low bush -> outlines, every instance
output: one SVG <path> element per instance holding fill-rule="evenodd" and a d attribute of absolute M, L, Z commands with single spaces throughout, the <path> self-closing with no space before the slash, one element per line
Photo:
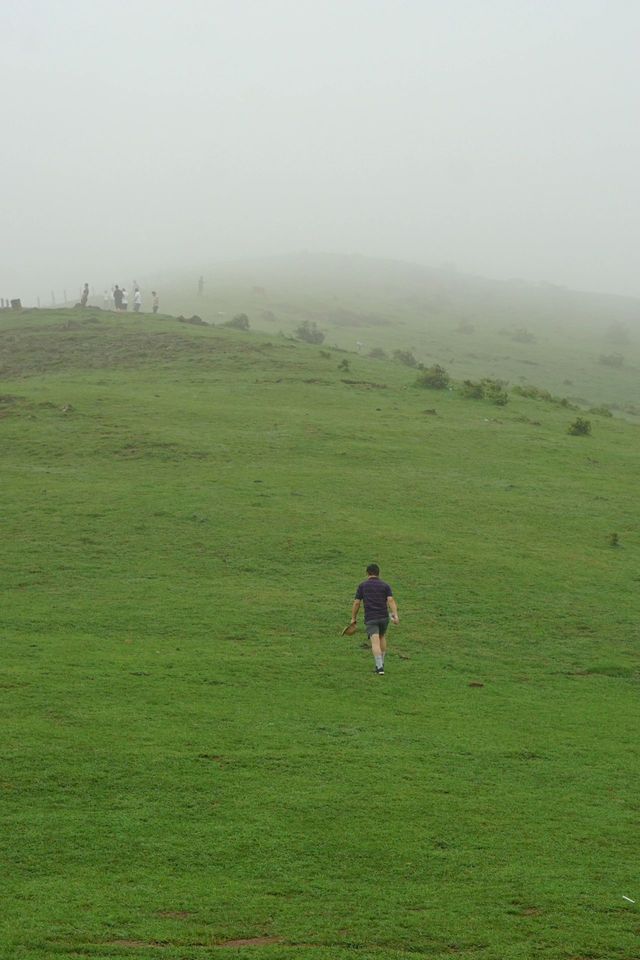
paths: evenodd
<path fill-rule="evenodd" d="M 474 324 L 467 320 L 460 320 L 457 327 L 455 328 L 455 332 L 468 335 L 473 334 L 475 330 Z"/>
<path fill-rule="evenodd" d="M 605 333 L 605 338 L 611 342 L 621 345 L 628 345 L 631 339 L 629 327 L 627 324 L 621 321 L 613 321 Z"/>
<path fill-rule="evenodd" d="M 527 384 L 522 386 L 517 385 L 512 388 L 512 393 L 526 398 L 544 401 L 570 409 L 575 409 L 575 407 L 568 398 L 555 396 L 545 389 L 532 385 Z"/>
<path fill-rule="evenodd" d="M 295 333 L 297 339 L 313 344 L 319 344 L 323 343 L 325 339 L 325 335 L 317 326 L 316 322 L 304 321 L 296 328 Z"/>
<path fill-rule="evenodd" d="M 418 367 L 418 361 L 411 350 L 395 350 L 393 353 L 393 358 L 407 366 L 414 368 Z"/>
<path fill-rule="evenodd" d="M 432 389 L 446 389 L 450 382 L 450 376 L 442 366 L 436 364 L 421 371 L 416 381 L 417 386 Z"/>
<path fill-rule="evenodd" d="M 534 385 L 525 385 L 523 386 L 517 385 L 512 388 L 513 393 L 526 398 L 540 400 L 544 400 L 550 402 L 554 402 L 554 397 L 549 391 L 538 387 Z"/>
<path fill-rule="evenodd" d="M 616 353 L 615 354 L 605 355 L 600 355 L 598 362 L 600 364 L 615 368 L 619 368 L 623 366 L 624 360 L 623 355 Z"/>
<path fill-rule="evenodd" d="M 483 399 L 484 394 L 483 391 L 482 384 L 478 382 L 474 382 L 470 380 L 464 380 L 460 389 L 460 392 L 463 397 L 467 399 Z"/>
<path fill-rule="evenodd" d="M 244 331 L 248 331 L 250 328 L 250 324 L 248 316 L 244 313 L 238 313 L 231 320 L 224 322 L 223 326 Z"/>
<path fill-rule="evenodd" d="M 572 424 L 570 424 L 567 432 L 571 435 L 578 436 L 585 436 L 591 434 L 591 422 L 579 416 Z"/>
<path fill-rule="evenodd" d="M 375 359 L 384 360 L 388 359 L 388 355 L 384 349 L 377 347 L 371 350 L 368 355 L 370 358 Z"/>
<path fill-rule="evenodd" d="M 591 414 L 610 418 L 614 416 L 610 408 L 605 405 L 593 407 L 587 411 Z"/>
<path fill-rule="evenodd" d="M 525 343 L 534 343 L 536 340 L 535 336 L 524 328 L 519 328 L 514 330 L 511 336 L 512 340 L 516 342 Z"/>
<path fill-rule="evenodd" d="M 484 378 L 478 382 L 466 380 L 463 383 L 460 391 L 463 397 L 470 399 L 485 399 L 497 405 L 504 406 L 508 401 L 508 394 L 505 389 L 506 385 L 505 381 Z"/>

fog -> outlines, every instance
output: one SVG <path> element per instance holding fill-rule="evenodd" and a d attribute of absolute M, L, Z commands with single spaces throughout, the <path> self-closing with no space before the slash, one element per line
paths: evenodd
<path fill-rule="evenodd" d="M 300 251 L 350 252 L 431 264 L 452 263 L 465 272 L 640 296 L 638 195 L 640 82 L 637 63 L 640 5 L 631 0 L 222 0 L 5 0 L 1 6 L 2 229 L 0 233 L 0 295 L 30 299 L 68 288 L 72 297 L 86 279 L 96 289 L 135 277 L 181 269 L 198 272 L 216 261 Z"/>

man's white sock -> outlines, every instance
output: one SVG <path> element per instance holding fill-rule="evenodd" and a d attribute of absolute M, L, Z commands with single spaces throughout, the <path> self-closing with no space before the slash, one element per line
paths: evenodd
<path fill-rule="evenodd" d="M 384 657 L 381 655 L 377 655 L 373 658 L 375 659 L 375 664 L 377 668 L 382 668 L 384 665 Z"/>

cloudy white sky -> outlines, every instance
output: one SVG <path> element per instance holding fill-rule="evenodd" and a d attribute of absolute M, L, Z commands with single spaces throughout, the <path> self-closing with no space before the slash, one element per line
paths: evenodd
<path fill-rule="evenodd" d="M 5 0 L 0 4 L 1 166 L 0 296 L 31 296 L 88 281 L 97 286 L 164 268 L 196 269 L 213 260 L 305 250 L 355 252 L 437 264 L 451 260 L 462 270 L 500 278 L 517 277 L 640 296 L 638 196 L 640 89 L 638 62 L 640 3 L 634 0 L 181 0 Z"/>

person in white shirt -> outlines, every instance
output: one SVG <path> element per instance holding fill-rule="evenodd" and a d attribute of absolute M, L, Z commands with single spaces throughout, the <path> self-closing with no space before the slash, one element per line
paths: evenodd
<path fill-rule="evenodd" d="M 126 289 L 122 288 L 122 296 L 121 307 L 123 311 L 128 311 L 128 295 Z"/>
<path fill-rule="evenodd" d="M 134 312 L 139 312 L 142 304 L 142 297 L 139 288 L 136 288 L 134 294 Z"/>

